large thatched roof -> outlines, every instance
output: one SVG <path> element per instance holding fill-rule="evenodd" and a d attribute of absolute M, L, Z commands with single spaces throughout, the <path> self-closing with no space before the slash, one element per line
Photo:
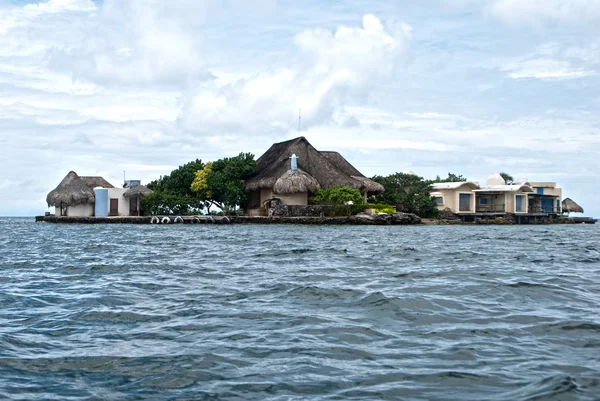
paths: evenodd
<path fill-rule="evenodd" d="M 370 193 L 384 193 L 384 187 L 380 184 L 364 176 L 338 152 L 330 151 L 321 151 L 320 153 L 327 158 L 330 162 L 347 175 L 360 182 L 362 186 L 360 189 L 365 190 Z"/>
<path fill-rule="evenodd" d="M 129 198 L 143 197 L 152 193 L 153 191 L 143 185 L 135 185 L 126 191 L 123 195 L 124 197 Z"/>
<path fill-rule="evenodd" d="M 93 189 L 98 187 L 107 188 L 114 188 L 114 186 L 107 181 L 102 177 L 98 176 L 83 176 L 79 177 L 89 188 L 93 190 Z"/>
<path fill-rule="evenodd" d="M 322 189 L 341 186 L 348 186 L 353 188 L 370 192 L 383 192 L 383 187 L 365 177 L 341 156 L 335 152 L 318 152 L 303 136 L 287 141 L 274 144 L 257 160 L 257 175 L 246 183 L 246 190 L 253 191 L 262 188 L 273 188 L 279 178 L 283 176 L 290 168 L 290 158 L 294 153 L 297 157 L 298 167 L 317 181 Z M 334 159 L 333 153 L 337 154 Z"/>
<path fill-rule="evenodd" d="M 70 171 L 67 175 L 56 188 L 48 194 L 46 199 L 48 206 L 54 206 L 65 207 L 95 202 L 95 198 L 93 190 L 89 188 L 83 180 L 73 171 Z"/>
<path fill-rule="evenodd" d="M 570 198 L 566 198 L 566 199 L 562 201 L 562 210 L 563 212 L 572 213 L 583 213 L 584 209 Z"/>
<path fill-rule="evenodd" d="M 317 180 L 305 172 L 300 170 L 296 171 L 289 170 L 285 173 L 277 180 L 273 188 L 273 193 L 278 194 L 293 194 L 307 192 L 314 193 L 320 186 Z"/>

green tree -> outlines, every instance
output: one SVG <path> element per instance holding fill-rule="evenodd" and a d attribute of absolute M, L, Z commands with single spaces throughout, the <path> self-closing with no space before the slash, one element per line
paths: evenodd
<path fill-rule="evenodd" d="M 437 176 L 435 180 L 431 181 L 434 183 L 445 182 L 463 182 L 467 181 L 467 178 L 466 178 L 461 175 L 456 175 L 452 173 L 449 172 L 447 178 L 443 179 L 441 179 L 439 175 Z"/>
<path fill-rule="evenodd" d="M 169 174 L 149 183 L 147 187 L 155 191 L 143 199 L 143 206 L 152 214 L 188 214 L 191 209 L 202 209 L 204 206 L 203 199 L 191 190 L 191 185 L 195 177 L 196 172 L 204 168 L 204 164 L 199 158 L 180 166 Z"/>
<path fill-rule="evenodd" d="M 514 183 L 514 179 L 513 176 L 505 172 L 501 172 L 500 175 L 505 181 L 507 185 L 511 185 Z"/>
<path fill-rule="evenodd" d="M 430 195 L 431 187 L 431 182 L 425 181 L 422 177 L 412 174 L 397 173 L 386 177 L 380 176 L 376 176 L 371 179 L 383 185 L 385 189 L 384 193 L 376 196 L 376 201 L 395 205 L 398 210 L 408 213 L 413 213 L 425 218 L 434 217 L 437 213 L 437 208 L 435 203 Z"/>
<path fill-rule="evenodd" d="M 344 204 L 350 202 L 354 204 L 364 204 L 364 199 L 361 193 L 358 189 L 354 189 L 348 186 L 343 186 L 341 187 L 334 187 L 326 189 L 317 189 L 313 200 L 317 202 L 329 202 L 337 204 Z"/>
<path fill-rule="evenodd" d="M 238 207 L 244 207 L 247 203 L 247 196 L 244 187 L 245 181 L 253 176 L 256 171 L 256 162 L 252 153 L 240 153 L 238 156 L 220 159 L 207 165 L 195 173 L 195 177 L 190 186 L 190 190 L 194 192 L 198 197 L 202 199 L 209 210 L 211 206 L 215 206 L 228 213 Z"/>
<path fill-rule="evenodd" d="M 200 195 L 204 199 L 209 199 L 212 195 L 209 189 L 207 181 L 208 175 L 212 170 L 213 164 L 212 162 L 208 162 L 203 169 L 197 171 L 194 179 L 191 185 L 191 190 L 196 193 Z"/>

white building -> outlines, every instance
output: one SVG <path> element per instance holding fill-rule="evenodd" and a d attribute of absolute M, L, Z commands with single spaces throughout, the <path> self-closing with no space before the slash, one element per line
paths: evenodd
<path fill-rule="evenodd" d="M 116 188 L 102 177 L 81 177 L 71 170 L 56 188 L 47 195 L 47 202 L 49 207 L 54 206 L 56 216 L 85 217 L 125 216 L 140 215 L 140 198 L 152 191 L 140 185 L 130 188 Z"/>

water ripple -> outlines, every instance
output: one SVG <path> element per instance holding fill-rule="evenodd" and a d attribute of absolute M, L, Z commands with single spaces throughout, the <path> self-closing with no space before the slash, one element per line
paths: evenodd
<path fill-rule="evenodd" d="M 0 219 L 0 399 L 118 400 L 123 399 L 182 400 L 374 400 L 598 400 L 600 388 L 600 230 L 595 226 L 357 227 L 239 226 L 65 226 L 33 223 L 30 219 Z"/>

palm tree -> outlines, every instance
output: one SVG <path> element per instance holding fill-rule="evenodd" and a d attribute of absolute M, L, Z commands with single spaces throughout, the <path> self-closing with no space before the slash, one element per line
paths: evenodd
<path fill-rule="evenodd" d="M 511 185 L 514 183 L 514 179 L 513 176 L 507 173 L 503 172 L 501 172 L 500 175 L 505 181 L 506 185 Z"/>

